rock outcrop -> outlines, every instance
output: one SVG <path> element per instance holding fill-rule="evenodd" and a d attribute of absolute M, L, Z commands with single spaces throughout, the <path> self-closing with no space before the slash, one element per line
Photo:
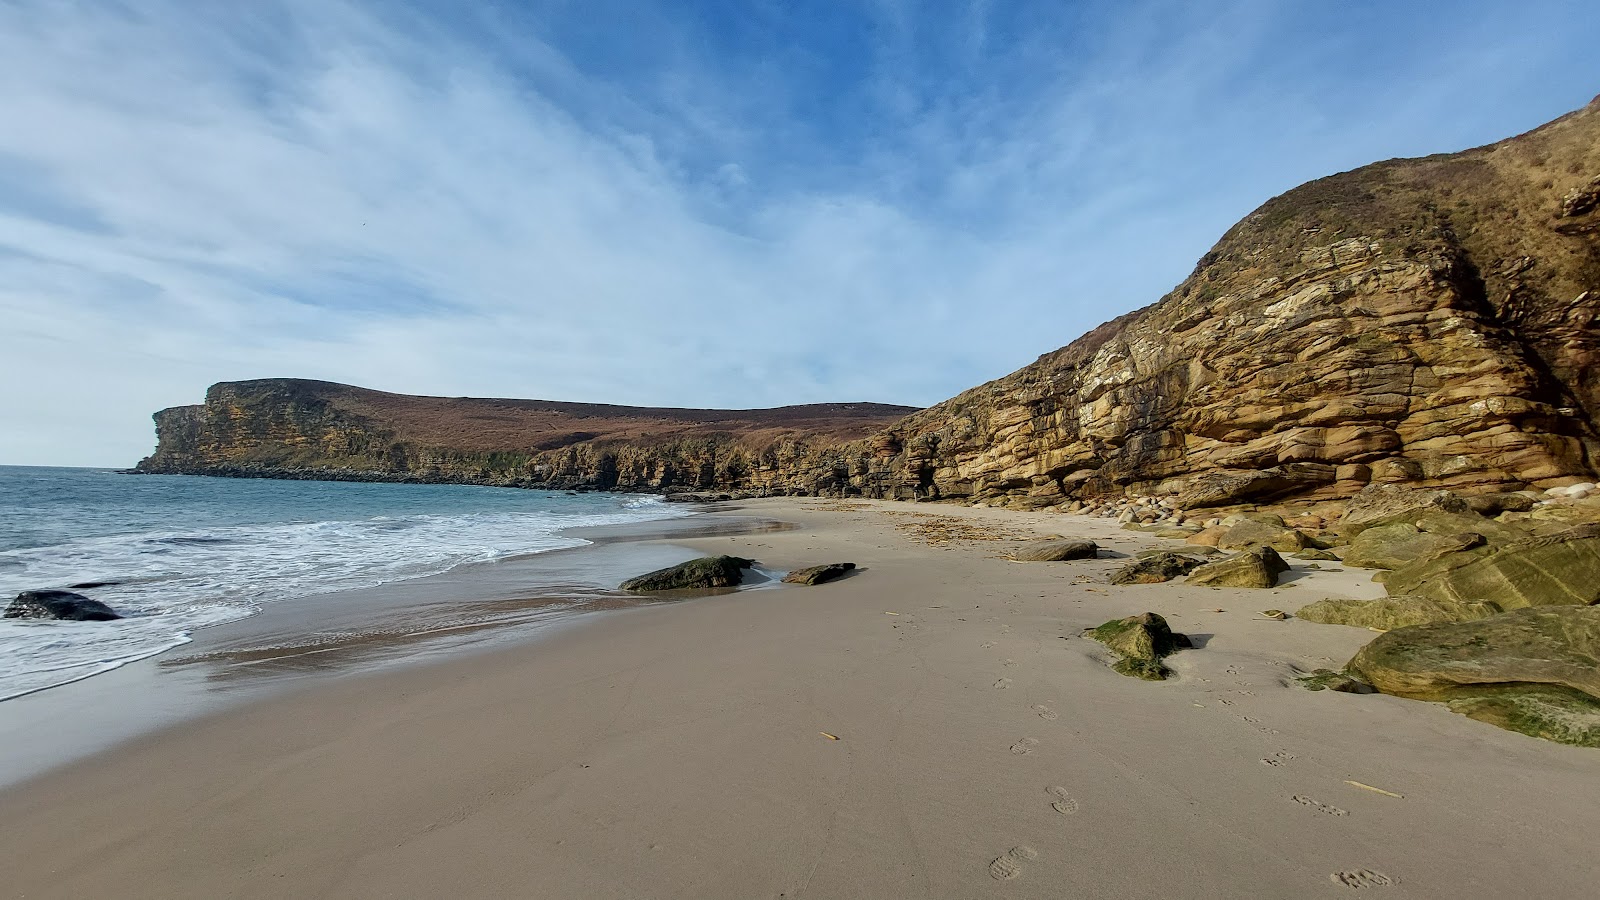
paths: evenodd
<path fill-rule="evenodd" d="M 218 385 L 203 405 L 158 413 L 159 447 L 141 471 L 436 480 L 648 490 L 686 488 L 967 501 L 1023 508 L 1080 507 L 1122 497 L 1157 498 L 1166 505 L 1126 509 L 1128 521 L 1243 503 L 1345 499 L 1374 484 L 1502 494 L 1596 480 L 1600 438 L 1600 205 L 1591 200 L 1600 177 L 1600 100 L 1531 132 L 1468 152 L 1384 162 L 1312 182 L 1269 201 L 1228 231 L 1182 283 L 1157 303 L 1113 320 L 1019 371 L 902 418 L 887 407 L 828 407 L 829 415 L 850 415 L 851 427 L 803 428 L 671 423 L 595 431 L 574 415 L 535 433 L 500 427 L 517 401 L 429 401 L 401 409 L 344 387 L 285 382 Z M 433 428 L 427 409 L 469 429 Z"/>
<path fill-rule="evenodd" d="M 737 586 L 743 581 L 743 571 L 754 564 L 752 560 L 725 555 L 700 558 L 642 575 L 623 582 L 618 589 L 626 591 L 649 592 L 688 589 L 706 589 Z"/>
<path fill-rule="evenodd" d="M 0 618 L 15 619 L 36 619 L 78 621 L 108 621 L 124 618 L 106 604 L 74 592 L 62 590 L 35 590 L 22 592 L 9 604 Z"/>

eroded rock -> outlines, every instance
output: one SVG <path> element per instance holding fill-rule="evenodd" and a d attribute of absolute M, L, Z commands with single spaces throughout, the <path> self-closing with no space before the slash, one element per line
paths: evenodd
<path fill-rule="evenodd" d="M 1401 567 L 1390 572 L 1384 583 L 1391 596 L 1417 596 L 1450 601 L 1490 600 L 1509 610 L 1531 606 L 1566 605 L 1588 605 L 1600 600 L 1600 526 L 1592 525 L 1522 540 L 1497 549 L 1483 547 Z"/>
<path fill-rule="evenodd" d="M 1289 571 L 1289 567 L 1275 550 L 1269 547 L 1257 547 L 1193 569 L 1185 583 L 1199 586 L 1257 588 L 1270 588 L 1276 586 L 1278 573 Z"/>
<path fill-rule="evenodd" d="M 1484 536 L 1474 532 L 1446 535 L 1421 532 L 1415 525 L 1403 522 L 1395 522 L 1365 529 L 1358 534 L 1346 549 L 1342 558 L 1346 564 L 1362 568 L 1395 569 L 1412 563 L 1432 561 L 1448 554 L 1468 550 L 1485 544 Z"/>
<path fill-rule="evenodd" d="M 1489 617 L 1504 612 L 1498 604 L 1488 601 L 1461 601 L 1409 596 L 1368 599 L 1328 598 L 1301 607 L 1295 614 L 1299 619 L 1322 624 L 1335 624 L 1389 630 L 1416 625 L 1470 621 Z"/>

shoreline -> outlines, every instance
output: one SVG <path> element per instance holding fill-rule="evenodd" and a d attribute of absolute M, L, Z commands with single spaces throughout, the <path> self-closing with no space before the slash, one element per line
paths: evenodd
<path fill-rule="evenodd" d="M 796 522 L 797 530 L 673 539 L 693 552 L 748 555 L 775 569 L 849 559 L 862 568 L 827 586 L 727 593 L 584 618 L 545 638 L 349 678 L 326 679 L 148 734 L 0 793 L 0 856 L 16 896 L 327 896 L 772 897 L 1343 896 L 1353 882 L 1395 897 L 1501 897 L 1535 886 L 1542 897 L 1581 897 L 1590 888 L 1583 836 L 1599 825 L 1600 756 L 1478 724 L 1436 706 L 1383 696 L 1307 692 L 1288 681 L 1293 672 L 1342 661 L 1371 636 L 1365 630 L 1259 618 L 1256 611 L 1373 589 L 1366 572 L 1296 568 L 1291 586 L 1259 591 L 1102 583 L 1121 556 L 1168 543 L 1099 518 L 859 501 L 744 501 L 735 512 Z M 1077 636 L 1082 628 L 1146 609 L 1159 612 L 1198 646 L 1168 659 L 1178 678 L 1154 685 L 1110 672 L 1102 648 Z M 1013 563 L 997 558 L 1010 540 L 1056 531 L 1093 538 L 1111 553 L 1078 563 Z"/>
<path fill-rule="evenodd" d="M 459 564 L 443 572 L 364 588 L 330 592 L 262 605 L 249 616 L 195 631 L 188 642 L 83 678 L 0 701 L 0 740 L 8 748 L 0 762 L 0 790 L 145 734 L 244 703 L 255 702 L 326 679 L 361 675 L 536 640 L 588 615 L 631 608 L 650 601 L 617 593 L 614 586 L 642 565 L 653 569 L 692 558 L 693 552 L 673 543 L 676 538 L 765 531 L 778 524 L 756 517 L 725 517 L 719 522 L 701 514 L 618 525 L 572 527 L 559 533 L 589 541 L 582 545 Z"/>

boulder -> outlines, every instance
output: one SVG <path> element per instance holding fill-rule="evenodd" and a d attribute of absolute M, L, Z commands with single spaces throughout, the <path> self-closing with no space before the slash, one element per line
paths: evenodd
<path fill-rule="evenodd" d="M 1386 632 L 1360 650 L 1347 667 L 1385 693 L 1416 699 L 1447 702 L 1453 710 L 1503 727 L 1564 742 L 1600 747 L 1600 607 L 1556 606 L 1514 610 L 1471 622 L 1422 625 Z"/>
<path fill-rule="evenodd" d="M 787 583 L 811 586 L 834 580 L 855 569 L 856 565 L 852 562 L 846 562 L 820 565 L 794 570 L 785 575 L 782 581 Z"/>
<path fill-rule="evenodd" d="M 1200 586 L 1227 587 L 1268 588 L 1276 586 L 1278 574 L 1290 569 L 1277 552 L 1269 547 L 1261 547 L 1231 555 L 1221 560 L 1198 567 L 1191 572 L 1186 583 Z"/>
<path fill-rule="evenodd" d="M 1325 668 L 1316 670 L 1306 675 L 1296 677 L 1296 681 L 1307 690 L 1314 691 L 1330 690 L 1337 692 L 1364 694 L 1375 692 L 1375 688 L 1361 679 L 1346 672 L 1336 672 Z"/>
<path fill-rule="evenodd" d="M 1082 539 L 1058 539 L 1031 542 L 1020 547 L 1011 554 L 1009 558 L 1014 561 L 1062 561 L 1095 558 L 1099 549 L 1094 541 Z"/>
<path fill-rule="evenodd" d="M 70 591 L 60 590 L 35 590 L 22 592 L 9 604 L 1 617 L 11 619 L 38 619 L 80 621 L 106 621 L 124 618 L 104 603 Z"/>
<path fill-rule="evenodd" d="M 1499 605 L 1488 601 L 1458 601 L 1409 596 L 1365 600 L 1328 598 L 1306 605 L 1294 613 L 1298 618 L 1315 623 L 1345 625 L 1378 629 L 1385 631 L 1414 625 L 1477 620 L 1504 612 Z"/>
<path fill-rule="evenodd" d="M 1369 484 L 1350 499 L 1337 527 L 1341 534 L 1352 538 L 1368 528 L 1400 521 L 1409 521 L 1426 512 L 1437 511 L 1465 513 L 1470 511 L 1469 503 L 1450 491 L 1408 489 L 1395 484 Z"/>
<path fill-rule="evenodd" d="M 1172 632 L 1164 618 L 1152 611 L 1108 622 L 1096 628 L 1085 631 L 1085 636 L 1103 643 L 1121 658 L 1112 668 L 1123 674 L 1148 680 L 1164 680 L 1170 673 L 1161 662 L 1162 658 L 1180 649 L 1190 648 L 1192 644 L 1186 635 Z"/>
<path fill-rule="evenodd" d="M 752 560 L 731 556 L 717 556 L 700 558 L 633 578 L 622 583 L 619 589 L 630 591 L 659 591 L 679 589 L 700 589 L 736 586 L 742 582 L 743 570 L 754 564 Z"/>
<path fill-rule="evenodd" d="M 1299 552 L 1293 554 L 1294 558 L 1303 560 L 1316 561 L 1340 561 L 1339 556 L 1327 550 L 1312 548 L 1308 548 Z"/>
<path fill-rule="evenodd" d="M 1186 575 L 1202 564 L 1200 560 L 1170 552 L 1162 552 L 1152 555 L 1143 557 L 1119 569 L 1111 575 L 1110 583 L 1119 585 L 1161 583 Z"/>
<path fill-rule="evenodd" d="M 1417 561 L 1430 561 L 1445 555 L 1481 546 L 1486 542 L 1482 534 L 1469 532 L 1453 535 L 1430 534 L 1421 531 L 1414 525 L 1402 521 L 1364 529 L 1354 538 L 1344 553 L 1343 560 L 1346 564 L 1362 568 L 1395 569 Z"/>
<path fill-rule="evenodd" d="M 1499 548 L 1485 547 L 1410 564 L 1389 573 L 1384 586 L 1391 596 L 1411 595 L 1453 601 L 1491 600 L 1507 610 L 1531 606 L 1566 605 L 1588 605 L 1600 600 L 1600 526 L 1590 525 L 1553 534 L 1528 538 Z"/>
<path fill-rule="evenodd" d="M 1280 518 L 1277 524 L 1255 520 L 1247 519 L 1222 530 L 1214 546 L 1223 551 L 1235 551 L 1261 546 L 1271 547 L 1280 552 L 1295 552 L 1311 545 L 1307 536 L 1297 530 L 1283 526 Z"/>
<path fill-rule="evenodd" d="M 1473 512 L 1486 516 L 1493 516 L 1505 512 L 1526 512 L 1533 509 L 1536 500 L 1532 497 L 1523 493 L 1510 492 L 1485 494 L 1467 498 L 1468 505 Z"/>

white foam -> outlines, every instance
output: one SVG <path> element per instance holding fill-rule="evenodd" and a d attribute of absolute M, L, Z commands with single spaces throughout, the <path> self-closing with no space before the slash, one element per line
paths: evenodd
<path fill-rule="evenodd" d="M 462 515 L 380 516 L 358 521 L 233 526 L 202 531 L 166 531 L 92 538 L 52 546 L 0 552 L 0 598 L 25 590 L 99 581 L 117 583 L 83 591 L 128 617 L 115 622 L 28 622 L 0 619 L 0 700 L 87 678 L 186 643 L 195 630 L 249 616 L 263 604 L 437 574 L 464 563 L 579 546 L 588 542 L 556 533 L 562 529 L 680 517 L 685 511 L 648 497 L 625 500 L 622 511 L 607 513 L 478 513 Z"/>

